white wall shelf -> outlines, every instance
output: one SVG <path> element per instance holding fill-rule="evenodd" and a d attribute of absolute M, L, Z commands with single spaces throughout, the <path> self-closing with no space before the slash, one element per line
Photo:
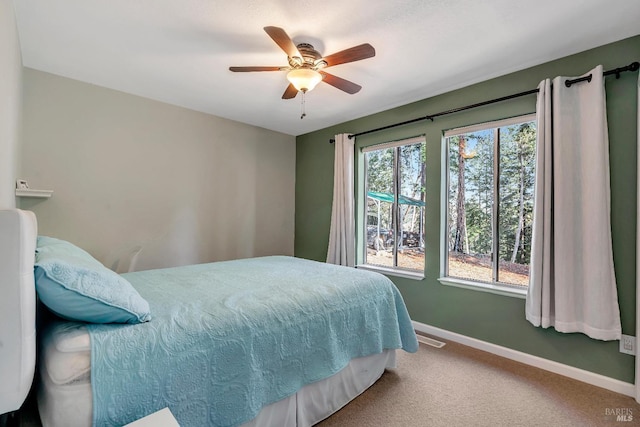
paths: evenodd
<path fill-rule="evenodd" d="M 43 198 L 49 198 L 53 195 L 53 190 L 48 190 L 28 189 L 16 189 L 16 197 Z"/>

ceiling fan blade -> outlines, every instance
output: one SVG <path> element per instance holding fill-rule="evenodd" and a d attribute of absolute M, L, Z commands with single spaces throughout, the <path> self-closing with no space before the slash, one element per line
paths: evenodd
<path fill-rule="evenodd" d="M 297 57 L 302 58 L 302 56 L 299 52 L 296 46 L 287 34 L 282 28 L 272 26 L 264 27 L 265 32 L 269 35 L 280 48 L 290 57 Z"/>
<path fill-rule="evenodd" d="M 366 43 L 361 45 L 350 48 L 333 54 L 325 57 L 322 59 L 327 62 L 327 67 L 341 64 L 351 62 L 357 61 L 375 56 L 375 49 L 370 44 Z"/>
<path fill-rule="evenodd" d="M 292 85 L 294 84 L 289 84 L 282 96 L 282 99 L 290 99 L 295 98 L 298 92 L 298 90 Z"/>
<path fill-rule="evenodd" d="M 283 69 L 283 67 L 269 66 L 241 66 L 235 67 L 231 66 L 233 67 L 229 67 L 229 70 L 233 72 L 247 72 L 268 71 L 279 71 Z"/>
<path fill-rule="evenodd" d="M 345 92 L 350 94 L 354 94 L 360 91 L 362 87 L 350 81 L 341 78 L 323 71 L 319 71 L 323 77 L 323 81 Z"/>

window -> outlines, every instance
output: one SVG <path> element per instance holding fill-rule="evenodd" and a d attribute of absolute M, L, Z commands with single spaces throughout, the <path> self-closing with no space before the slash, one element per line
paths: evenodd
<path fill-rule="evenodd" d="M 424 249 L 425 183 L 425 145 L 424 136 L 367 147 L 363 148 L 365 178 L 364 193 L 365 205 L 363 222 L 365 229 L 363 234 L 364 252 L 364 264 L 399 271 L 415 271 L 423 275 L 425 262 Z"/>
<path fill-rule="evenodd" d="M 526 290 L 529 280 L 533 207 L 535 151 L 536 132 L 534 115 L 521 117 L 445 132 L 446 167 L 447 177 L 446 229 L 444 233 L 445 252 L 443 281 L 454 279 L 466 285 L 485 287 L 489 286 L 499 290 Z"/>

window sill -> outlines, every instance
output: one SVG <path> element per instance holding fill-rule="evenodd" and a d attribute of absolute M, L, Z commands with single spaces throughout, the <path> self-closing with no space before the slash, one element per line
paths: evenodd
<path fill-rule="evenodd" d="M 485 283 L 466 280 L 448 277 L 442 277 L 437 280 L 442 284 L 448 286 L 452 286 L 471 290 L 487 292 L 500 295 L 525 299 L 527 294 L 527 289 L 522 289 L 514 288 L 502 285 Z"/>
<path fill-rule="evenodd" d="M 424 273 L 422 272 L 396 269 L 385 267 L 367 264 L 361 264 L 356 266 L 356 268 L 378 272 L 386 275 L 405 278 L 415 280 L 424 280 Z"/>

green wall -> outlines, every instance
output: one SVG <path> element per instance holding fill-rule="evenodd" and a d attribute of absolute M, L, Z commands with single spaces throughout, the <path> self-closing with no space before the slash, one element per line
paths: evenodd
<path fill-rule="evenodd" d="M 413 320 L 630 383 L 634 383 L 634 357 L 618 352 L 618 341 L 606 342 L 593 340 L 582 334 L 561 334 L 552 329 L 534 328 L 524 317 L 524 299 L 441 285 L 437 280 L 442 252 L 440 239 L 441 167 L 442 134 L 447 129 L 534 112 L 536 97 L 532 95 L 438 118 L 434 122 L 424 121 L 358 137 L 356 147 L 424 134 L 427 142 L 426 262 L 425 279 L 421 281 L 391 277 L 403 295 Z M 360 132 L 495 98 L 536 88 L 541 79 L 559 76 L 579 76 L 601 63 L 606 71 L 640 60 L 640 36 L 631 38 L 404 106 L 300 136 L 296 139 L 295 256 L 322 261 L 326 259 L 332 202 L 334 146 L 328 142 L 335 134 Z M 606 90 L 610 145 L 612 221 L 613 246 L 623 333 L 635 336 L 635 281 L 637 88 L 638 73 L 626 72 L 619 78 L 607 77 Z"/>

